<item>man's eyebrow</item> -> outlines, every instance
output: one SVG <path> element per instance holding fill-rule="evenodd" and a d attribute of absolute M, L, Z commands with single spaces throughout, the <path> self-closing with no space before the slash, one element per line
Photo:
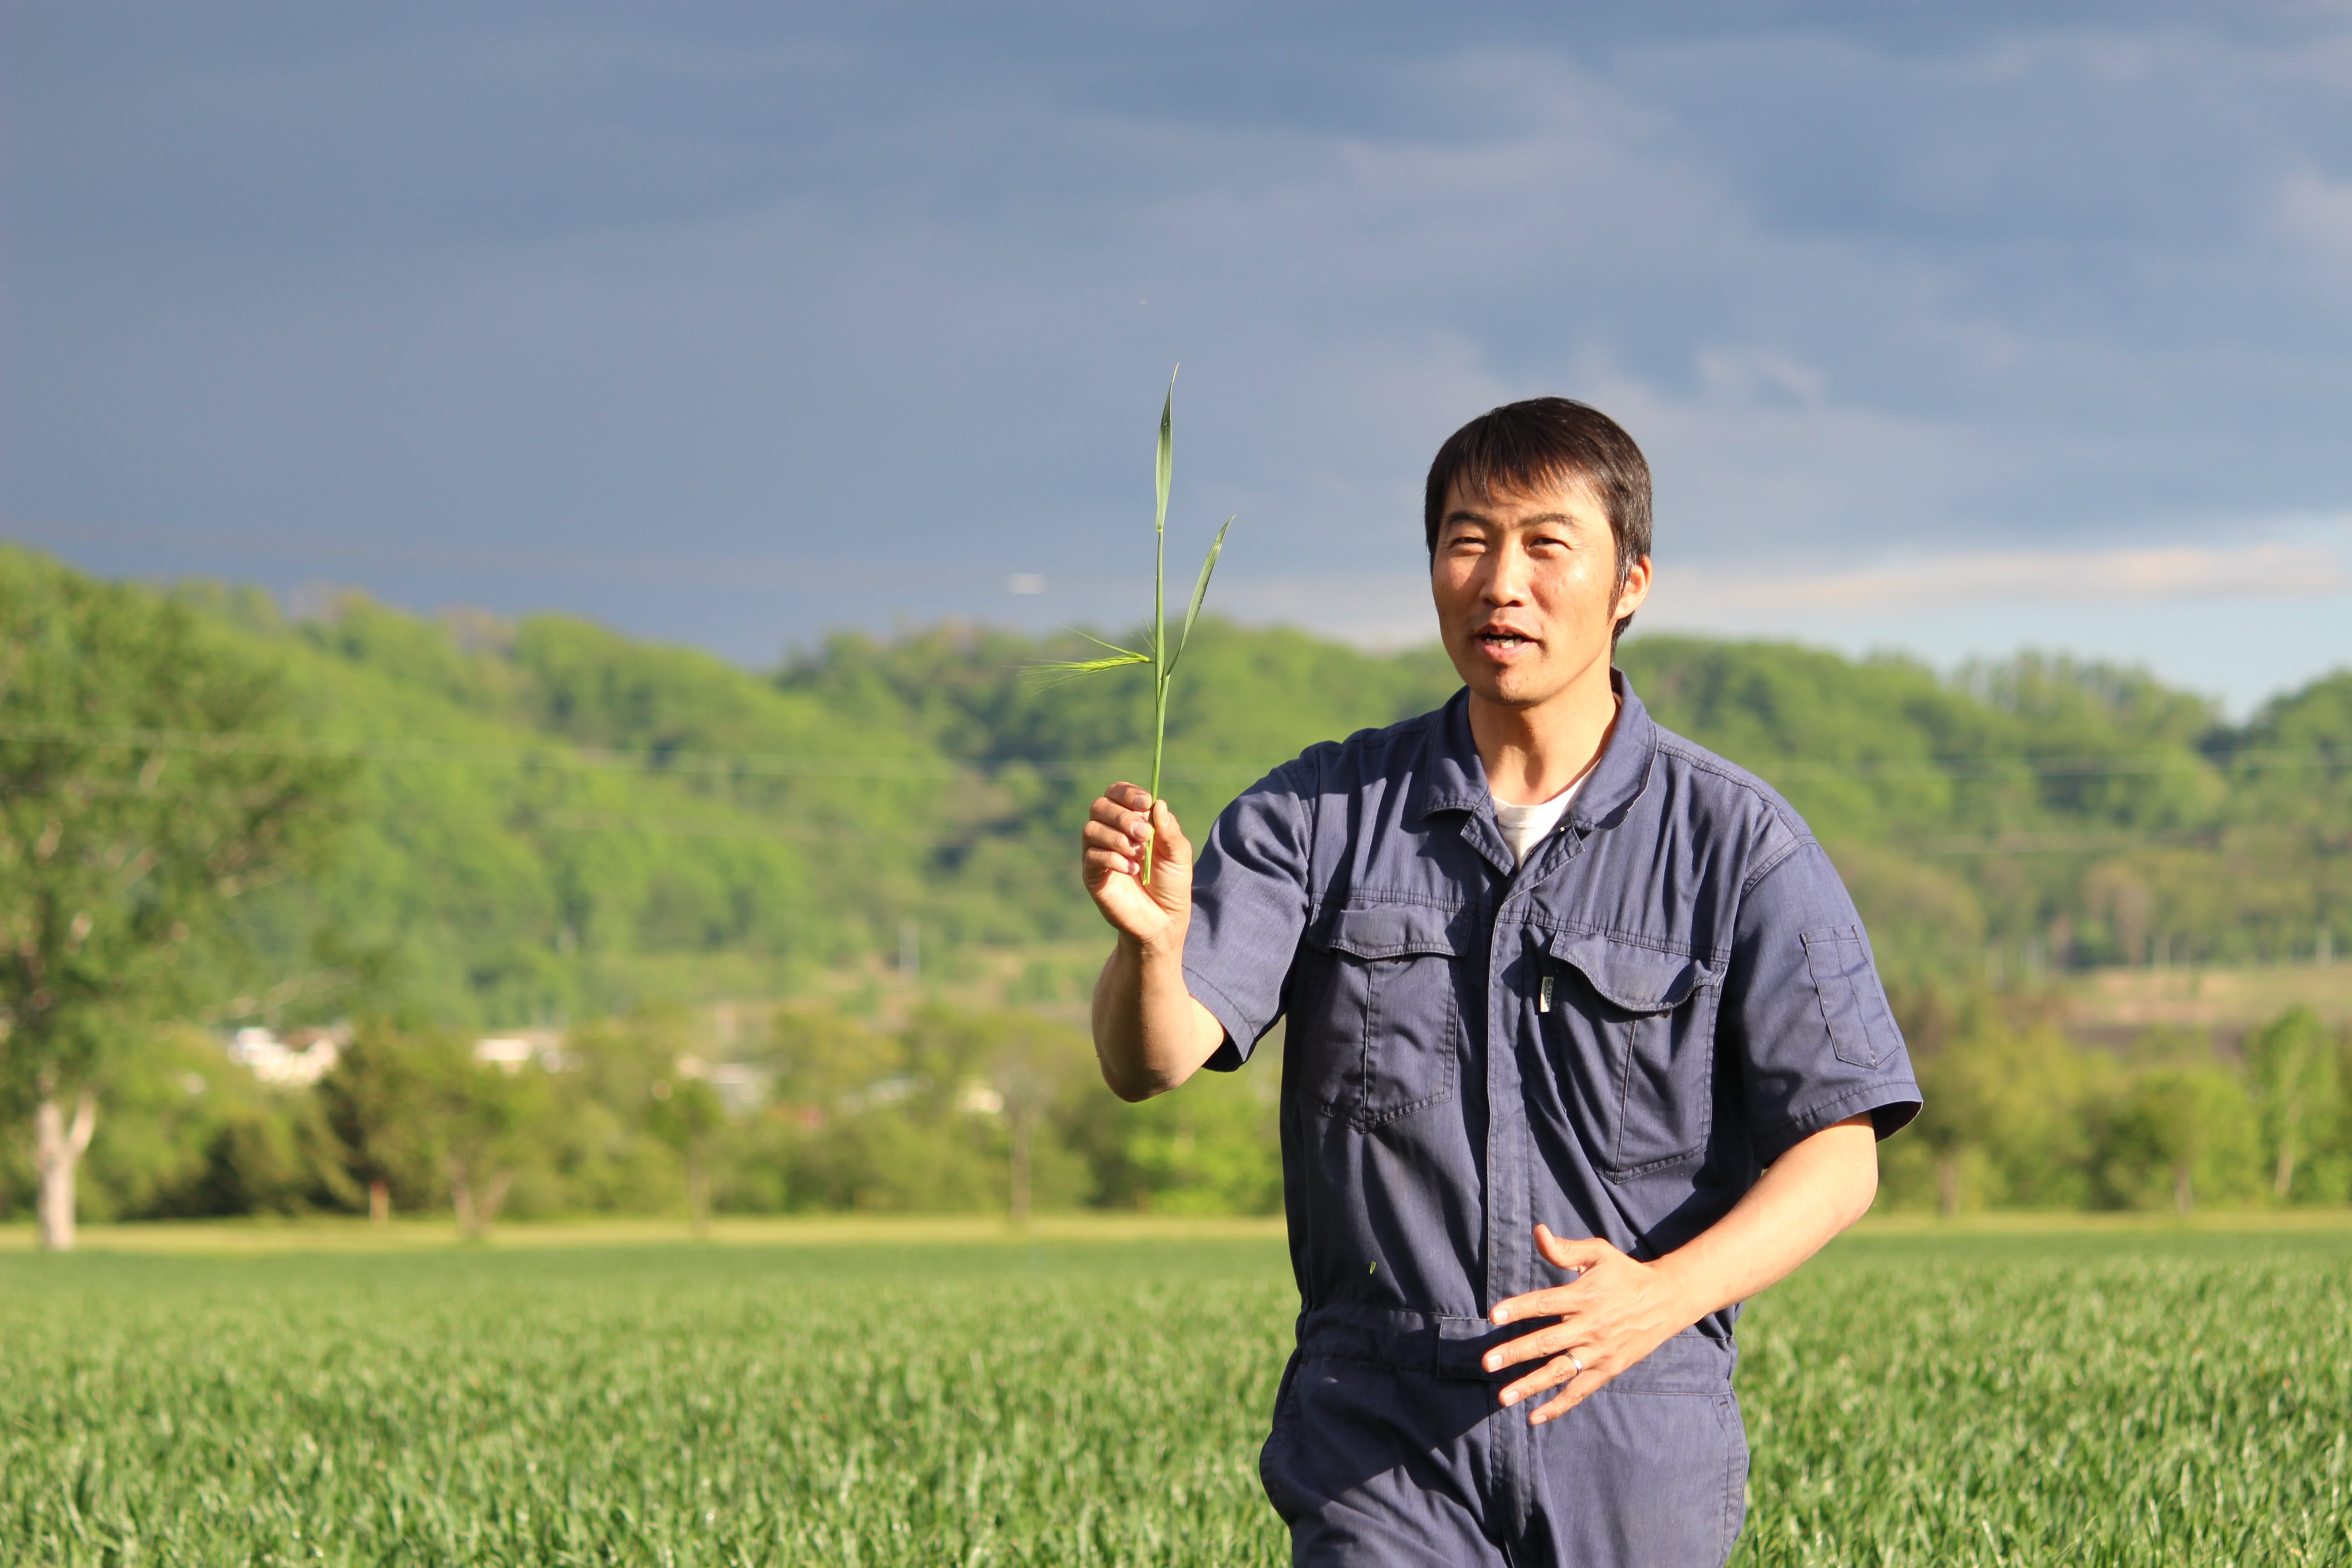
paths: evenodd
<path fill-rule="evenodd" d="M 1517 526 L 1535 526 L 1538 525 L 1567 526 L 1580 531 L 1589 526 L 1585 521 L 1565 512 L 1550 512 L 1518 520 Z M 1444 524 L 1461 522 L 1486 523 L 1495 521 L 1486 514 L 1466 509 L 1458 509 L 1444 516 Z"/>

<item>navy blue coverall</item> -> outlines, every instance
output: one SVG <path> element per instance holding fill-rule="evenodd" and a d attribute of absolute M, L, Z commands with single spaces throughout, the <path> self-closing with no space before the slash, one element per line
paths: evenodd
<path fill-rule="evenodd" d="M 1638 1260 L 1660 1258 L 1710 1226 L 1790 1146 L 1838 1121 L 1869 1112 L 1883 1137 L 1916 1115 L 1920 1097 L 1851 899 L 1802 820 L 1765 784 L 1654 723 L 1621 673 L 1616 728 L 1560 827 L 1519 866 L 1499 833 L 1462 693 L 1435 713 L 1310 749 L 1244 794 L 1216 820 L 1199 854 L 1184 964 L 1189 988 L 1226 1030 L 1211 1068 L 1232 1071 L 1286 1015 L 1281 1117 L 1288 1237 L 1303 1308 L 1261 1466 L 1300 1563 L 1715 1564 L 1727 1558 L 1743 1519 L 1747 1447 L 1732 1386 L 1735 1306 L 1675 1336 L 1563 1418 L 1530 1428 L 1526 1407 L 1499 1408 L 1498 1385 L 1529 1369 L 1486 1374 L 1480 1354 L 1528 1326 L 1494 1330 L 1486 1314 L 1501 1300 L 1563 1281 L 1532 1247 L 1538 1220 L 1562 1237 L 1602 1237 Z"/>

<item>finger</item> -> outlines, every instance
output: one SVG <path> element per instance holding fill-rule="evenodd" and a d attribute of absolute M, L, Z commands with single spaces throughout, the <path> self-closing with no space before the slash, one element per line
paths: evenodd
<path fill-rule="evenodd" d="M 1139 847 L 1153 835 L 1149 817 L 1144 813 L 1127 809 L 1107 796 L 1097 798 L 1090 812 L 1090 822 L 1115 831 Z"/>
<path fill-rule="evenodd" d="M 1140 812 L 1149 810 L 1152 804 L 1152 795 L 1142 787 L 1127 781 L 1119 781 L 1105 791 L 1105 797 L 1129 810 Z"/>
<path fill-rule="evenodd" d="M 1082 846 L 1088 849 L 1115 850 L 1123 853 L 1132 853 L 1139 849 L 1139 841 L 1133 836 L 1110 824 L 1099 822 L 1089 822 L 1081 828 Z"/>
<path fill-rule="evenodd" d="M 1537 1247 L 1549 1263 L 1562 1269 L 1589 1270 L 1612 1257 L 1624 1256 L 1613 1245 L 1600 1237 L 1564 1239 L 1558 1237 L 1544 1225 L 1538 1223 L 1534 1233 Z"/>
<path fill-rule="evenodd" d="M 1103 879 L 1111 875 L 1123 874 L 1130 877 L 1140 876 L 1140 863 L 1137 858 L 1122 851 L 1090 848 L 1084 853 L 1083 864 L 1090 884 L 1098 886 Z"/>
<path fill-rule="evenodd" d="M 1149 823 L 1149 814 L 1143 807 L 1131 805 L 1108 794 L 1096 799 L 1089 810 L 1089 819 L 1110 825 L 1122 826 L 1136 823 Z"/>
<path fill-rule="evenodd" d="M 1499 1403 L 1506 1407 L 1517 1405 L 1537 1394 L 1570 1383 L 1578 1376 L 1578 1363 L 1568 1355 L 1561 1353 L 1533 1373 L 1506 1386 L 1498 1395 Z"/>
<path fill-rule="evenodd" d="M 1595 1366 L 1588 1365 L 1555 1396 L 1531 1412 L 1529 1417 L 1529 1426 L 1538 1426 L 1564 1415 L 1612 1382 L 1614 1373 L 1603 1372 Z"/>
<path fill-rule="evenodd" d="M 1131 875 L 1140 874 L 1140 852 L 1131 844 L 1120 840 L 1109 843 L 1087 843 L 1082 848 L 1082 866 L 1091 879 L 1098 873 L 1123 872 Z"/>
<path fill-rule="evenodd" d="M 1584 1297 L 1574 1284 L 1548 1288 L 1499 1301 L 1490 1314 L 1490 1321 L 1498 1325 L 1540 1317 L 1556 1317 L 1570 1311 Z"/>
<path fill-rule="evenodd" d="M 1535 1331 L 1491 1348 L 1481 1360 L 1485 1369 L 1490 1373 L 1538 1358 L 1553 1356 L 1572 1347 L 1577 1340 L 1576 1331 L 1564 1324 L 1556 1324 L 1550 1327 Z"/>
<path fill-rule="evenodd" d="M 1192 858 L 1192 847 L 1174 813 L 1163 798 L 1151 808 L 1150 825 L 1156 840 L 1156 858 L 1179 866 L 1189 865 Z"/>

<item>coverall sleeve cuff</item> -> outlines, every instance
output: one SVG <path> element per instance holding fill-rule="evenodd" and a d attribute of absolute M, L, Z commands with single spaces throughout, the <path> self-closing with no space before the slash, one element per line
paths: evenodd
<path fill-rule="evenodd" d="M 1759 1163 L 1769 1166 L 1798 1143 L 1820 1131 L 1864 1112 L 1872 1115 L 1876 1139 L 1884 1140 L 1916 1118 L 1921 1107 L 1921 1096 L 1915 1085 L 1885 1083 L 1859 1088 L 1811 1107 L 1786 1121 L 1758 1142 Z"/>
<path fill-rule="evenodd" d="M 1208 1071 L 1233 1072 L 1246 1063 L 1254 1052 L 1256 1037 L 1241 1022 L 1243 1012 L 1222 990 L 1187 964 L 1184 971 L 1187 988 L 1192 996 L 1216 1018 L 1225 1032 L 1223 1041 L 1203 1065 Z"/>

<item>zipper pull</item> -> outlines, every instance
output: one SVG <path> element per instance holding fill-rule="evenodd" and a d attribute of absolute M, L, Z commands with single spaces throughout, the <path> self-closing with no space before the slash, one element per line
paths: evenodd
<path fill-rule="evenodd" d="M 1549 1014 L 1551 1010 L 1554 979 L 1553 975 L 1547 973 L 1541 979 L 1539 988 L 1538 1013 Z"/>

